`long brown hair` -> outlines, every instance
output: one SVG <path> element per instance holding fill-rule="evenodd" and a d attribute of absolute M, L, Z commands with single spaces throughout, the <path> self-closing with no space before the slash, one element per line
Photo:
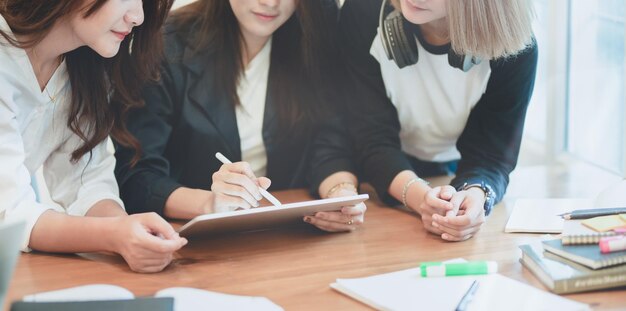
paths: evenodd
<path fill-rule="evenodd" d="M 299 0 L 294 15 L 273 33 L 270 74 L 272 80 L 267 91 L 273 93 L 278 118 L 282 134 L 298 134 L 313 124 L 328 112 L 328 94 L 333 87 L 332 77 L 339 76 L 332 73 L 340 67 L 336 39 L 337 6 L 335 0 Z M 178 25 L 192 26 L 193 30 L 189 32 L 188 45 L 199 54 L 210 50 L 209 56 L 216 59 L 216 76 L 214 89 L 219 91 L 235 105 L 240 104 L 237 92 L 237 86 L 244 70 L 242 54 L 244 40 L 237 20 L 229 1 L 199 0 L 173 12 L 171 20 Z"/>
<path fill-rule="evenodd" d="M 118 142 L 137 151 L 133 160 L 138 160 L 140 147 L 139 143 L 128 131 L 125 125 L 126 114 L 131 108 L 143 105 L 141 90 L 145 82 L 158 79 L 159 65 L 162 58 L 162 25 L 174 0 L 151 0 L 143 2 L 145 20 L 142 24 L 134 28 L 132 34 L 122 41 L 118 54 L 111 58 L 104 58 L 88 47 L 84 46 L 66 53 L 65 57 L 71 88 L 71 100 L 67 126 L 85 142 L 72 153 L 72 161 L 77 161 L 110 135 Z M 0 0 L 0 14 L 4 17 L 14 34 L 29 37 L 28 41 L 21 42 L 1 30 L 0 34 L 11 45 L 25 49 L 31 48 L 40 42 L 49 32 L 57 21 L 81 10 L 88 0 Z M 88 7 L 83 16 L 88 17 L 98 11 L 108 0 L 94 0 Z"/>

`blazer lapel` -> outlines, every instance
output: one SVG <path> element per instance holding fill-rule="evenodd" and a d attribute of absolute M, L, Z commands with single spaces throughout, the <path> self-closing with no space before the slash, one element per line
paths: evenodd
<path fill-rule="evenodd" d="M 193 54 L 188 47 L 185 52 L 183 62 L 188 69 L 190 73 L 188 77 L 189 81 L 188 95 L 189 101 L 199 109 L 207 120 L 212 124 L 217 131 L 226 148 L 221 152 L 235 162 L 241 160 L 241 151 L 240 142 L 234 106 L 229 100 L 219 95 L 213 88 L 213 84 L 215 77 L 215 71 L 212 60 L 210 60 L 210 53 L 199 53 Z"/>
<path fill-rule="evenodd" d="M 272 79 L 268 79 L 268 85 L 267 89 L 265 106 L 264 110 L 263 129 L 263 138 L 268 158 L 274 144 L 274 139 L 273 139 L 277 132 L 277 112 L 275 105 L 274 97 L 270 90 L 274 89 L 270 86 Z"/>

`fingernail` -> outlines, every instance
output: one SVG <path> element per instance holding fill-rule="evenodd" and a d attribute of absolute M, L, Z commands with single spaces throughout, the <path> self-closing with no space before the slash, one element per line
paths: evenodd
<path fill-rule="evenodd" d="M 307 216 L 308 217 L 304 217 L 304 221 L 308 223 L 312 222 L 311 221 L 309 217 Z"/>
<path fill-rule="evenodd" d="M 439 226 L 436 222 L 432 222 L 432 226 L 436 228 L 440 227 Z"/>
<path fill-rule="evenodd" d="M 442 238 L 444 239 L 448 239 L 450 237 L 446 234 L 442 234 Z"/>

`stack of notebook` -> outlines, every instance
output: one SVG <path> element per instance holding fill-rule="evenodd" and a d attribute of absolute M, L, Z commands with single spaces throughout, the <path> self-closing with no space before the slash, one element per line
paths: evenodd
<path fill-rule="evenodd" d="M 580 220 L 568 220 L 565 224 L 561 239 L 544 241 L 540 243 L 520 246 L 522 253 L 521 263 L 537 276 L 540 281 L 552 291 L 558 294 L 580 292 L 626 286 L 626 251 L 619 251 L 607 253 L 602 253 L 598 244 L 601 238 L 617 234 L 614 230 L 601 232 L 591 229 Z"/>

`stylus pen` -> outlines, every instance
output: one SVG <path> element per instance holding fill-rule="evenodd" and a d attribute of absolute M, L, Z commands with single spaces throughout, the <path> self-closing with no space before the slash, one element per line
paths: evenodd
<path fill-rule="evenodd" d="M 599 216 L 603 216 L 621 214 L 626 214 L 626 208 L 622 207 L 617 207 L 615 208 L 609 208 L 587 209 L 575 210 L 569 213 L 558 215 L 566 219 L 584 219 L 591 218 Z"/>
<path fill-rule="evenodd" d="M 282 205 L 282 203 L 266 190 L 259 186 L 258 187 L 258 188 L 262 196 L 266 198 L 273 205 L 278 207 Z M 232 164 L 232 162 L 222 154 L 218 151 L 215 155 L 217 159 L 223 163 L 224 164 Z"/>

